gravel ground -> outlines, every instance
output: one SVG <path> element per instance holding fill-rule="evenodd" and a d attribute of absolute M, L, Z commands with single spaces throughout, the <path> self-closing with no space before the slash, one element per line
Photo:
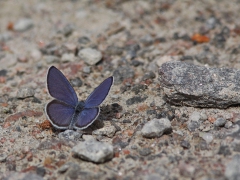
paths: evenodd
<path fill-rule="evenodd" d="M 146 1 L 108 0 L 100 1 L 94 0 L 72 1 L 52 0 L 45 1 L 37 0 L 7 1 L 0 0 L 0 179 L 40 179 L 138 179 L 145 180 L 168 179 L 235 180 L 240 179 L 240 115 L 238 90 L 240 78 L 238 74 L 240 67 L 240 0 L 203 0 L 199 1 L 185 0 L 156 0 Z M 114 75 L 115 82 L 107 98 L 101 106 L 101 113 L 95 123 L 83 130 L 58 130 L 52 127 L 45 114 L 44 107 L 52 98 L 48 93 L 46 86 L 46 76 L 50 66 L 56 66 L 70 81 L 77 93 L 79 99 L 84 100 L 105 78 Z M 198 79 L 209 82 L 199 89 Z M 174 64 L 174 68 L 166 68 L 169 62 Z M 183 69 L 186 65 L 189 68 L 185 75 Z M 203 74 L 198 70 L 204 70 Z"/>

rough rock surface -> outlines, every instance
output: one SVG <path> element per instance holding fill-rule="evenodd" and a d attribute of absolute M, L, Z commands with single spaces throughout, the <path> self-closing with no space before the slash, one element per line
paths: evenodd
<path fill-rule="evenodd" d="M 196 107 L 205 107 L 226 108 L 232 105 L 240 104 L 240 70 L 227 68 L 209 68 L 202 66 L 197 66 L 193 64 L 183 63 L 185 62 L 174 61 L 176 62 L 168 62 L 163 64 L 159 69 L 159 80 L 164 90 L 166 96 L 166 100 L 171 103 L 177 105 L 184 105 Z"/>

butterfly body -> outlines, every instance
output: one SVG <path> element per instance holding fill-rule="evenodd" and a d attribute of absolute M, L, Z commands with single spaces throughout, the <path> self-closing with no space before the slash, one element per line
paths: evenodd
<path fill-rule="evenodd" d="M 50 95 L 55 99 L 51 101 L 46 105 L 45 110 L 47 116 L 52 125 L 58 129 L 84 129 L 91 125 L 97 118 L 100 112 L 100 108 L 98 106 L 104 101 L 108 94 L 113 84 L 114 78 L 110 77 L 103 81 L 88 97 L 85 101 L 79 101 L 75 92 L 73 88 L 69 82 L 63 74 L 55 67 L 53 66 L 49 68 L 47 79 L 47 87 Z"/>

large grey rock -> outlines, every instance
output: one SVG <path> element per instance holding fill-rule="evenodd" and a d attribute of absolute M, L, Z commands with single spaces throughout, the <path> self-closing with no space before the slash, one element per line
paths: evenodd
<path fill-rule="evenodd" d="M 146 123 L 143 127 L 141 131 L 141 132 L 143 136 L 143 137 L 150 138 L 160 137 L 166 132 L 170 132 L 172 130 L 171 123 L 167 118 L 162 118 L 160 119 L 154 119 Z"/>
<path fill-rule="evenodd" d="M 196 107 L 205 107 L 226 108 L 232 105 L 240 104 L 240 70 L 227 68 L 209 68 L 202 66 L 198 66 L 178 61 L 164 63 L 159 69 L 159 80 L 163 88 L 166 100 L 170 103 L 177 105 L 186 105 Z"/>
<path fill-rule="evenodd" d="M 97 163 L 102 163 L 113 158 L 113 146 L 109 144 L 104 142 L 100 142 L 93 140 L 87 140 L 89 141 L 79 142 L 79 144 L 74 147 L 73 146 L 72 153 L 73 151 L 73 156 L 81 158 L 81 159 Z"/>

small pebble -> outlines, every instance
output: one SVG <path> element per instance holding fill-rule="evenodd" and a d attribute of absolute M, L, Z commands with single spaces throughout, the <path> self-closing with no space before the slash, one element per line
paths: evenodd
<path fill-rule="evenodd" d="M 142 97 L 140 96 L 135 96 L 131 98 L 126 101 L 127 106 L 128 105 L 131 105 L 143 102 L 144 101 L 147 99 L 147 96 Z"/>
<path fill-rule="evenodd" d="M 141 148 L 143 149 L 139 149 L 139 154 L 142 156 L 147 156 L 151 154 L 151 149 L 149 148 Z"/>
<path fill-rule="evenodd" d="M 219 149 L 218 154 L 223 154 L 221 155 L 227 156 L 231 155 L 231 151 L 229 146 L 225 145 L 221 145 Z"/>
<path fill-rule="evenodd" d="M 6 161 L 7 157 L 7 154 L 1 153 L 0 156 L 0 162 L 2 162 Z"/>
<path fill-rule="evenodd" d="M 88 74 L 91 73 L 91 67 L 89 66 L 84 66 L 83 68 L 83 72 Z"/>
<path fill-rule="evenodd" d="M 201 118 L 201 114 L 199 112 L 195 111 L 191 113 L 189 117 L 189 120 L 192 121 L 199 122 L 200 118 Z"/>
<path fill-rule="evenodd" d="M 198 128 L 199 128 L 199 123 L 195 121 L 189 121 L 187 125 L 189 131 L 193 132 L 194 131 Z"/>
<path fill-rule="evenodd" d="M 74 62 L 75 60 L 75 55 L 71 53 L 67 53 L 63 54 L 61 58 L 61 62 L 65 63 L 68 62 Z"/>
<path fill-rule="evenodd" d="M 204 132 L 200 132 L 199 135 L 199 137 L 203 138 L 207 143 L 213 142 L 211 141 L 215 138 L 214 137 L 211 133 Z"/>
<path fill-rule="evenodd" d="M 110 138 L 111 138 L 115 135 L 116 131 L 116 129 L 114 125 L 113 127 L 110 123 L 104 122 L 104 124 L 103 128 L 97 129 L 92 132 L 92 134 L 97 135 L 106 136 Z"/>
<path fill-rule="evenodd" d="M 60 58 L 56 56 L 52 55 L 45 55 L 47 56 L 43 56 L 43 62 L 44 60 L 47 64 L 51 64 L 54 63 L 59 62 Z"/>
<path fill-rule="evenodd" d="M 156 77 L 155 73 L 152 71 L 148 71 L 150 72 L 145 73 L 142 79 L 142 80 L 153 79 Z"/>
<path fill-rule="evenodd" d="M 84 60 L 88 65 L 94 65 L 102 59 L 102 53 L 99 51 L 95 49 L 89 48 L 85 48 L 81 50 L 80 50 L 78 54 L 78 56 Z"/>
<path fill-rule="evenodd" d="M 82 44 L 86 44 L 90 43 L 90 39 L 87 37 L 83 36 L 84 37 L 80 37 L 78 40 L 78 43 Z"/>
<path fill-rule="evenodd" d="M 189 141 L 184 140 L 181 142 L 181 146 L 186 149 L 192 148 L 191 147 L 191 146 L 189 142 Z"/>
<path fill-rule="evenodd" d="M 228 129 L 231 127 L 232 127 L 233 123 L 231 121 L 227 121 L 224 127 Z"/>
<path fill-rule="evenodd" d="M 214 123 L 215 126 L 219 127 L 223 127 L 226 123 L 227 122 L 226 119 L 222 118 L 217 118 L 215 122 Z"/>
<path fill-rule="evenodd" d="M 71 130 L 65 130 L 65 131 L 58 134 L 59 139 L 66 139 L 75 140 L 79 140 L 81 137 L 82 135 L 83 134 L 77 131 Z"/>
<path fill-rule="evenodd" d="M 141 131 L 143 137 L 150 138 L 161 137 L 164 133 L 169 132 L 172 130 L 171 123 L 169 120 L 170 119 L 164 118 L 160 118 L 162 119 L 154 119 L 146 123 L 143 127 Z"/>
<path fill-rule="evenodd" d="M 76 146 L 72 148 L 73 155 L 74 157 L 78 157 L 84 160 L 85 160 L 97 163 L 102 163 L 107 161 L 113 158 L 113 146 L 107 143 L 103 142 L 99 142 L 94 140 L 90 140 L 90 141 L 79 142 Z"/>
<path fill-rule="evenodd" d="M 81 87 L 83 83 L 81 79 L 78 77 L 77 77 L 73 79 L 70 79 L 70 82 L 73 87 Z"/>
<path fill-rule="evenodd" d="M 21 19 L 17 22 L 16 23 L 14 26 L 14 30 L 17 31 L 22 32 L 27 30 L 33 27 L 34 25 L 34 24 L 33 20 L 26 18 L 22 19 Z"/>
<path fill-rule="evenodd" d="M 35 93 L 34 89 L 30 88 L 31 87 L 27 87 L 25 88 L 20 88 L 17 93 L 17 98 L 22 99 L 29 97 L 33 97 Z"/>

